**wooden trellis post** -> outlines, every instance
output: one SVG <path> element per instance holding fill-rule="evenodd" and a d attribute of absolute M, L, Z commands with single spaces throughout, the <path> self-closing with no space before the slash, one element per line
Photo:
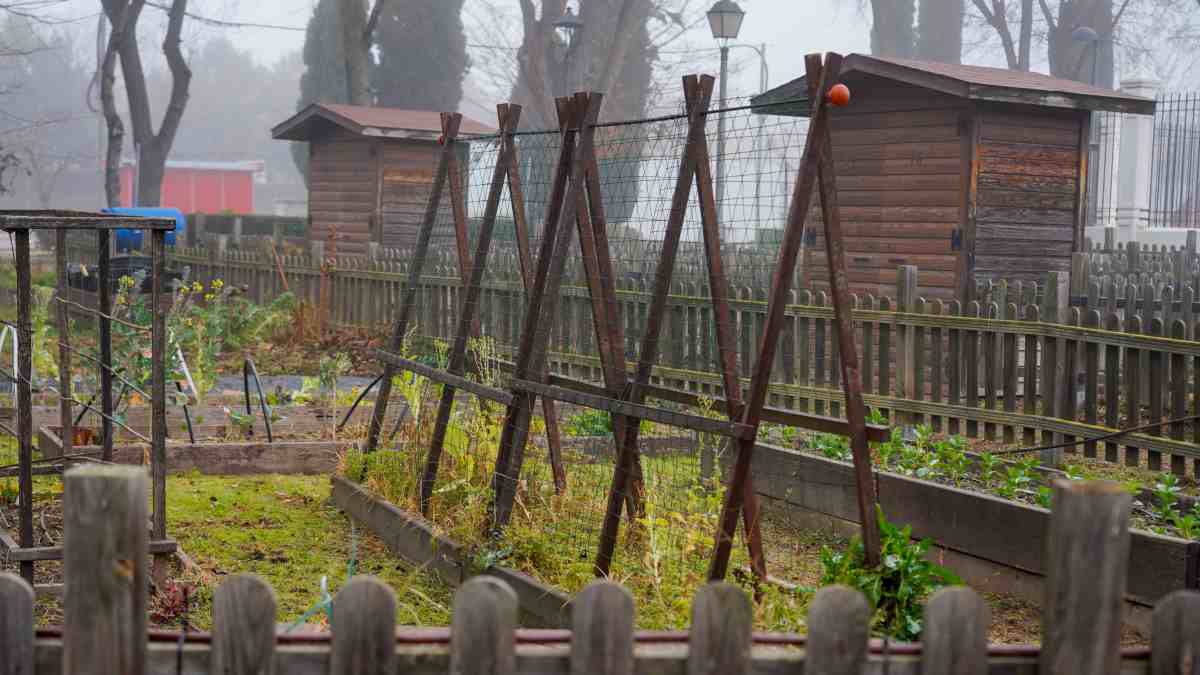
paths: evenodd
<path fill-rule="evenodd" d="M 575 215 L 573 209 L 564 208 L 566 204 L 575 205 L 583 186 L 586 165 L 575 156 L 577 136 L 590 137 L 593 133 L 603 95 L 596 93 L 578 93 L 573 97 L 556 100 L 560 117 L 569 120 L 564 129 L 533 286 L 530 294 L 514 368 L 514 385 L 513 400 L 507 407 L 493 479 L 493 500 L 488 528 L 496 532 L 506 524 L 510 515 L 528 433 L 535 393 L 527 388 L 517 387 L 518 382 L 536 378 L 545 380 L 545 353 L 551 327 L 543 318 L 556 314 L 565 261 L 571 242 L 571 229 L 565 220 Z"/>
<path fill-rule="evenodd" d="M 483 276 L 491 246 L 492 234 L 504 186 L 509 160 L 510 143 L 502 142 L 499 156 L 495 165 L 474 256 L 469 266 L 466 253 L 460 249 L 460 263 L 470 269 L 469 277 L 464 280 L 464 294 L 461 302 L 456 333 L 449 355 L 448 372 L 459 377 L 464 373 L 469 337 L 478 330 L 477 313 Z M 421 485 L 420 500 L 422 513 L 427 515 L 454 402 L 455 388 L 448 384 L 444 384 Z M 516 130 L 521 112 L 520 106 L 501 105 L 498 109 L 501 134 L 507 138 Z M 461 222 L 456 212 L 456 231 L 461 231 L 461 239 L 465 239 L 465 213 Z M 451 186 L 459 183 L 451 173 Z"/>
<path fill-rule="evenodd" d="M 841 56 L 828 52 L 823 66 L 820 55 L 811 54 L 806 57 L 806 71 L 812 111 L 805 148 L 793 193 L 779 258 L 773 277 L 764 329 L 741 422 L 754 432 L 738 439 L 737 454 L 722 510 L 709 572 L 710 579 L 723 578 L 726 574 L 737 520 L 747 501 L 751 462 L 789 295 L 793 273 L 801 245 L 814 187 L 819 180 L 832 294 L 834 298 L 835 322 L 840 348 L 842 381 L 846 396 L 846 412 L 856 474 L 863 536 L 868 564 L 878 563 L 879 536 L 874 507 L 876 500 L 866 432 L 861 375 L 858 368 L 836 194 L 836 183 L 828 127 L 828 108 L 824 94 L 840 73 Z"/>
<path fill-rule="evenodd" d="M 459 113 L 442 113 L 441 120 L 443 146 L 439 158 L 429 200 L 418 235 L 417 243 L 387 349 L 393 353 L 399 352 L 404 341 L 424 266 L 426 261 L 443 189 L 451 166 L 455 143 L 462 118 Z M 376 449 L 389 402 L 396 364 L 385 360 L 383 376 L 379 384 L 372 416 L 363 448 L 364 452 L 372 452 Z"/>

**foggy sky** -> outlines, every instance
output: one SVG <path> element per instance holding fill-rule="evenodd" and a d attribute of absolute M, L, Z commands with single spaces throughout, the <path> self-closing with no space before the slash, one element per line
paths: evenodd
<path fill-rule="evenodd" d="M 803 74 L 803 57 L 806 52 L 834 50 L 846 53 L 867 50 L 869 18 L 860 12 L 859 3 L 852 0 L 738 0 L 747 14 L 738 41 L 759 45 L 765 42 L 770 74 L 769 85 L 775 86 Z M 315 0 L 191 0 L 188 11 L 222 20 L 270 24 L 304 28 L 315 4 Z M 288 51 L 301 49 L 304 39 L 304 32 L 248 28 L 233 29 L 208 27 L 189 20 L 185 22 L 185 42 L 201 41 L 217 33 L 224 33 L 241 48 L 251 50 L 262 62 L 271 63 Z M 756 94 L 759 82 L 758 57 L 752 50 L 736 49 L 731 54 L 731 63 L 740 71 L 730 76 L 730 96 Z M 494 115 L 494 107 L 499 101 L 481 92 L 488 88 L 469 73 L 461 106 L 463 113 L 487 119 Z M 59 17 L 77 19 L 73 24 L 89 35 L 94 35 L 99 0 L 69 0 L 53 12 Z M 671 45 L 671 49 L 689 48 L 706 49 L 716 46 L 705 23 L 692 29 L 684 39 Z M 165 13 L 148 6 L 144 11 L 143 24 L 159 36 L 165 25 Z M 701 52 L 698 66 L 711 60 L 709 71 L 716 75 L 719 65 L 717 51 Z M 470 47 L 468 52 L 475 59 L 487 58 L 488 51 Z M 480 42 L 477 38 L 468 34 L 468 42 Z M 473 0 L 466 0 L 467 12 Z"/>

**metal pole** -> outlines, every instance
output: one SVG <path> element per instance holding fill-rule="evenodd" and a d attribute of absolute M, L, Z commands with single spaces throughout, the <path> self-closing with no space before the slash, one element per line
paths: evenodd
<path fill-rule="evenodd" d="M 725 139 L 725 115 L 723 111 L 726 106 L 729 46 L 725 44 L 720 49 L 719 104 L 717 140 L 715 188 L 717 213 L 718 222 L 724 223 L 723 210 Z M 726 242 L 730 241 L 730 233 L 726 232 L 722 238 Z"/>
<path fill-rule="evenodd" d="M 32 370 L 32 343 L 30 245 L 30 230 L 19 229 L 14 232 L 14 257 L 16 262 L 18 331 L 17 343 L 20 347 L 17 377 L 17 416 L 19 479 L 19 541 L 22 548 L 36 547 L 33 528 L 32 439 L 33 431 L 31 390 Z M 32 586 L 34 579 L 34 561 L 20 561 L 20 575 Z"/>
<path fill-rule="evenodd" d="M 756 153 L 755 194 L 755 229 L 762 227 L 761 206 L 761 186 L 763 170 L 763 157 L 769 150 L 769 141 L 763 131 L 764 121 L 764 115 L 757 115 L 757 122 L 758 132 L 755 137 Z M 759 94 L 767 92 L 768 82 L 767 67 L 765 55 L 766 43 L 761 43 L 760 47 L 756 50 L 760 58 L 760 71 Z"/>

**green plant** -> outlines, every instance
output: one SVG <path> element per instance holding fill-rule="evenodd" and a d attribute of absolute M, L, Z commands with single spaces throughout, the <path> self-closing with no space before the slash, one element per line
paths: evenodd
<path fill-rule="evenodd" d="M 1179 483 L 1178 477 L 1170 473 L 1161 473 L 1152 491 L 1154 503 L 1153 508 L 1158 519 L 1165 523 L 1169 523 L 1177 512 L 1175 506 L 1182 489 Z"/>
<path fill-rule="evenodd" d="M 880 467 L 886 470 L 890 468 L 894 458 L 901 454 L 905 444 L 904 443 L 901 430 L 897 428 L 892 430 L 889 440 L 878 445 L 876 452 Z"/>
<path fill-rule="evenodd" d="M 1053 490 L 1048 485 L 1042 485 L 1037 488 L 1036 499 L 1038 505 L 1046 509 L 1050 509 L 1052 505 Z"/>
<path fill-rule="evenodd" d="M 572 415 L 565 420 L 563 429 L 568 436 L 597 436 L 608 435 L 612 434 L 611 417 L 608 412 L 596 409 L 586 408 Z"/>
<path fill-rule="evenodd" d="M 11 504 L 15 503 L 18 497 L 18 485 L 16 481 L 11 479 L 0 481 L 0 504 Z"/>
<path fill-rule="evenodd" d="M 1172 515 L 1172 523 L 1182 538 L 1193 540 L 1200 538 L 1200 501 L 1193 504 L 1191 510 L 1185 514 L 1177 512 Z"/>
<path fill-rule="evenodd" d="M 873 627 L 877 631 L 902 641 L 914 641 L 920 638 L 922 626 L 923 601 L 935 590 L 943 586 L 961 584 L 961 580 L 951 571 L 930 561 L 925 557 L 930 545 L 928 540 L 912 541 L 910 527 L 899 528 L 889 522 L 877 506 L 881 540 L 881 563 L 874 568 L 865 565 L 865 551 L 860 538 L 854 538 L 846 552 L 837 552 L 827 547 L 822 549 L 821 558 L 823 569 L 821 585 L 844 584 L 864 592 L 874 609 Z"/>
<path fill-rule="evenodd" d="M 979 455 L 977 466 L 979 470 L 979 478 L 985 488 L 991 488 L 998 474 L 998 467 L 1002 464 L 1002 460 L 997 456 L 992 453 L 984 452 Z"/>
<path fill-rule="evenodd" d="M 947 478 L 955 485 L 959 485 L 961 480 L 969 471 L 971 463 L 965 452 L 966 442 L 960 437 L 956 436 L 934 444 L 938 458 Z"/>
<path fill-rule="evenodd" d="M 1019 491 L 1025 488 L 1032 480 L 1025 467 L 1019 464 L 1008 466 L 1003 476 L 1002 481 L 996 488 L 997 493 L 1001 496 L 1007 499 L 1015 499 Z"/>
<path fill-rule="evenodd" d="M 843 436 L 827 433 L 818 433 L 811 437 L 809 442 L 811 447 L 817 450 L 824 456 L 830 459 L 841 461 L 848 461 L 852 455 L 848 438 Z"/>

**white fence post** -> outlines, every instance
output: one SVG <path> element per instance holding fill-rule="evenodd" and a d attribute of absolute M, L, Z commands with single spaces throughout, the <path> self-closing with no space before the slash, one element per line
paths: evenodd
<path fill-rule="evenodd" d="M 1122 118 L 1118 169 L 1117 210 L 1118 239 L 1122 241 L 1138 241 L 1138 229 L 1144 227 L 1142 220 L 1149 214 L 1154 118 L 1148 115 L 1124 114 Z M 1121 81 L 1121 93 L 1155 99 L 1163 83 L 1148 77 L 1137 77 Z"/>

